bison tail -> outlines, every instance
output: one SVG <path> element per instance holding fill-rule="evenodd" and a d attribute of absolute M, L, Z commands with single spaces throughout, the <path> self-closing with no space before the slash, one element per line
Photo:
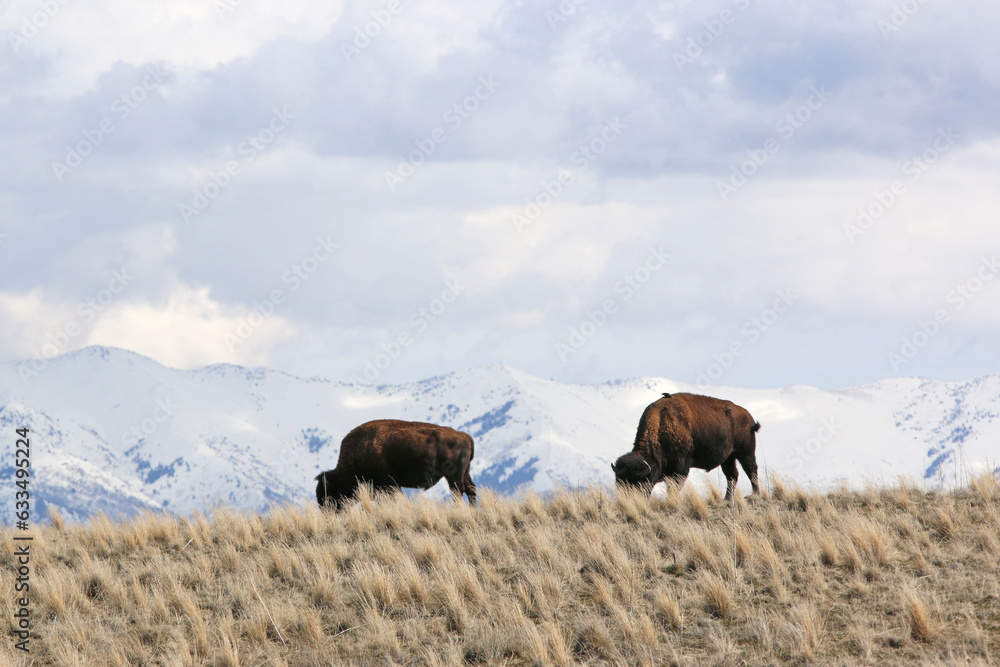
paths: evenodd
<path fill-rule="evenodd" d="M 756 432 L 760 430 L 761 426 L 760 422 L 755 421 L 754 424 L 751 429 L 752 432 Z"/>

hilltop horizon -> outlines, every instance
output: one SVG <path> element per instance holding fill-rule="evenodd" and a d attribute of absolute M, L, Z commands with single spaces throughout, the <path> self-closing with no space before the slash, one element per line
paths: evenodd
<path fill-rule="evenodd" d="M 341 438 L 356 425 L 378 417 L 433 422 L 470 432 L 477 445 L 471 471 L 476 484 L 506 495 L 530 489 L 544 494 L 559 486 L 611 485 L 610 462 L 630 450 L 641 411 L 664 392 L 707 393 L 695 386 L 660 377 L 621 379 L 590 385 L 547 380 L 499 363 L 403 384 L 359 385 L 318 378 L 304 379 L 282 371 L 218 364 L 194 370 L 172 370 L 143 355 L 108 347 L 92 347 L 54 359 L 25 385 L 15 363 L 0 364 L 0 423 L 32 428 L 36 497 L 77 519 L 98 512 L 130 515 L 144 508 L 184 513 L 204 509 L 218 502 L 257 510 L 285 502 L 314 502 L 314 476 L 335 466 Z M 779 474 L 821 489 L 907 475 L 927 486 L 954 486 L 974 472 L 998 467 L 990 460 L 1000 435 L 1000 375 L 957 383 L 903 378 L 833 392 L 803 385 L 771 389 L 713 387 L 709 393 L 746 407 L 763 426 L 757 440 L 762 479 Z M 691 473 L 693 484 L 720 486 L 720 471 Z M 439 499 L 449 495 L 443 483 L 423 493 Z M 12 465 L 6 452 L 0 456 L 0 471 Z"/>
<path fill-rule="evenodd" d="M 208 363 L 190 368 L 165 363 L 147 354 L 119 346 L 94 344 L 71 350 L 48 357 L 29 357 L 0 362 L 0 366 L 11 365 L 16 367 L 20 376 L 29 382 L 53 361 L 102 350 L 114 351 L 131 355 L 150 361 L 166 369 L 182 372 L 195 372 L 219 368 L 231 367 L 253 371 L 263 370 L 303 380 L 318 380 L 347 385 L 354 384 L 371 387 L 407 385 L 479 369 L 507 369 L 536 378 L 572 385 L 593 386 L 643 380 L 648 378 L 671 379 L 649 374 L 625 376 L 612 376 L 593 381 L 564 381 L 554 377 L 537 374 L 505 361 L 497 361 L 434 373 L 414 380 L 373 382 L 331 377 L 321 374 L 309 375 L 294 372 L 266 364 L 242 364 L 224 361 Z M 826 388 L 806 382 L 800 382 L 764 387 L 752 387 L 728 384 L 706 384 L 677 381 L 679 384 L 695 388 L 692 393 L 708 392 L 715 388 L 738 388 L 763 391 L 799 387 L 817 388 L 826 391 L 846 391 L 876 385 L 889 381 L 929 381 L 950 384 L 979 381 L 1000 374 L 996 373 L 985 373 L 971 377 L 951 380 L 915 375 L 891 375 L 865 382 L 838 387 Z"/>

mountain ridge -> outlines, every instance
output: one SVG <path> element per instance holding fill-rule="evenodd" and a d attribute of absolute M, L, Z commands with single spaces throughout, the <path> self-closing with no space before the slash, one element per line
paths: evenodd
<path fill-rule="evenodd" d="M 192 370 L 171 369 L 143 355 L 115 348 L 94 346 L 54 357 L 26 383 L 16 361 L 0 365 L 0 428 L 30 427 L 32 435 L 32 485 L 36 519 L 51 505 L 70 519 L 83 519 L 97 512 L 128 517 L 144 509 L 191 513 L 222 503 L 259 511 L 281 502 L 311 502 L 317 472 L 334 467 L 341 438 L 353 427 L 370 419 L 385 417 L 440 423 L 469 431 L 477 443 L 471 474 L 478 484 L 507 494 L 529 489 L 544 493 L 560 485 L 611 484 L 610 461 L 630 450 L 641 411 L 664 392 L 709 393 L 745 406 L 764 427 L 758 437 L 758 458 L 765 476 L 778 473 L 802 484 L 822 488 L 909 476 L 928 486 L 952 486 L 978 470 L 996 471 L 1000 440 L 1000 376 L 984 376 L 961 383 L 897 377 L 832 392 L 805 385 L 768 389 L 705 387 L 653 377 L 610 380 L 590 386 L 540 378 L 504 364 L 492 364 L 403 384 L 360 385 L 316 377 L 304 378 L 279 370 L 216 364 Z M 691 475 L 696 484 L 721 483 L 719 470 Z M 0 471 L 13 471 L 12 450 L 0 454 Z M 448 496 L 444 484 L 424 493 L 436 497 Z"/>

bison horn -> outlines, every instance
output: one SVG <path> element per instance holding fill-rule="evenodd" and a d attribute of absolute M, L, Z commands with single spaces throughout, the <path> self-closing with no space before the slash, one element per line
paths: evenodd
<path fill-rule="evenodd" d="M 644 460 L 643 463 L 647 466 L 647 470 L 643 476 L 648 476 L 652 473 L 652 469 L 649 463 Z"/>
<path fill-rule="evenodd" d="M 612 462 L 611 464 L 611 468 L 616 474 L 618 471 L 615 462 Z"/>

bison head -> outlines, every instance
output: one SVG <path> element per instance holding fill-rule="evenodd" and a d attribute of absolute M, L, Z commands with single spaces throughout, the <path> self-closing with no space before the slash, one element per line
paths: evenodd
<path fill-rule="evenodd" d="M 318 474 L 316 478 L 317 484 L 316 494 L 318 504 L 322 507 L 330 506 L 339 508 L 343 495 L 340 485 L 340 481 L 335 469 Z"/>
<path fill-rule="evenodd" d="M 650 486 L 654 483 L 653 476 L 653 466 L 640 454 L 634 452 L 619 457 L 611 466 L 616 478 L 616 483 L 621 485 L 638 486 Z"/>

